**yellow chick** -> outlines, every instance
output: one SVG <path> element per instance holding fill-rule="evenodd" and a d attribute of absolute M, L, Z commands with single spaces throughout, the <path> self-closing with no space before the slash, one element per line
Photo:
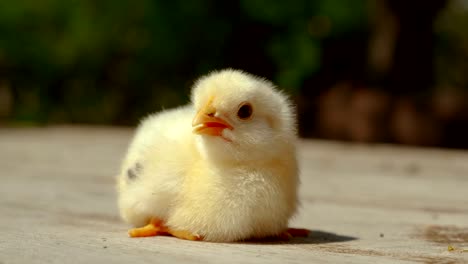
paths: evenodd
<path fill-rule="evenodd" d="M 305 235 L 301 230 L 288 229 L 288 220 L 296 213 L 297 203 L 298 171 L 295 148 L 296 128 L 294 111 L 286 96 L 276 90 L 273 84 L 266 80 L 237 70 L 228 69 L 212 73 L 199 79 L 192 89 L 191 104 L 151 115 L 140 124 L 123 162 L 121 172 L 118 178 L 119 206 L 121 215 L 124 220 L 136 227 L 128 232 L 132 237 L 170 235 L 184 239 L 227 242 L 276 236 Z"/>

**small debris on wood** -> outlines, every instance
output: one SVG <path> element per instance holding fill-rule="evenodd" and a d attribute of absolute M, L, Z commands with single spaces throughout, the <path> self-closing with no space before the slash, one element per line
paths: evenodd
<path fill-rule="evenodd" d="M 411 163 L 407 165 L 405 169 L 408 174 L 418 174 L 421 170 L 421 169 L 419 165 L 415 163 Z"/>
<path fill-rule="evenodd" d="M 448 245 L 448 251 L 450 252 L 455 251 L 464 253 L 468 252 L 468 249 L 462 248 L 457 248 L 451 245 Z"/>

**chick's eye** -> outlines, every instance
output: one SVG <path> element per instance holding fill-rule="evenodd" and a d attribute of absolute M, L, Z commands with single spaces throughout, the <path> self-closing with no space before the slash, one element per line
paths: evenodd
<path fill-rule="evenodd" d="M 245 104 L 243 104 L 239 109 L 237 113 L 237 116 L 241 119 L 245 120 L 251 117 L 252 115 L 253 110 L 251 105 L 247 103 Z"/>

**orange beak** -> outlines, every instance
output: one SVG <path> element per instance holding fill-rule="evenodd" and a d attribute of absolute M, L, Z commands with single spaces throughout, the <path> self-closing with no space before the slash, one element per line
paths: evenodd
<path fill-rule="evenodd" d="M 233 129 L 233 127 L 227 122 L 221 118 L 215 116 L 216 110 L 215 108 L 211 106 L 211 102 L 210 102 L 199 111 L 193 120 L 192 125 L 193 129 L 193 133 L 202 135 L 221 136 L 224 129 Z"/>

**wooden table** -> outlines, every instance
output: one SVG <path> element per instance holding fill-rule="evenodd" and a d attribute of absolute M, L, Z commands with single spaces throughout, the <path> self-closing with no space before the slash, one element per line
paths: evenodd
<path fill-rule="evenodd" d="M 130 239 L 126 233 L 128 226 L 119 220 L 116 207 L 115 176 L 132 132 L 128 129 L 85 127 L 51 127 L 31 129 L 7 128 L 0 129 L 0 263 L 248 263 L 402 263 L 409 262 L 432 263 L 468 263 L 468 235 L 468 152 L 411 148 L 377 145 L 364 145 L 305 140 L 299 145 L 302 185 L 300 190 L 302 204 L 300 212 L 292 222 L 292 226 L 311 229 L 313 233 L 307 239 L 296 239 L 286 243 L 212 243 L 184 241 L 169 237 Z M 455 247 L 453 251 L 448 250 L 449 245 Z"/>

